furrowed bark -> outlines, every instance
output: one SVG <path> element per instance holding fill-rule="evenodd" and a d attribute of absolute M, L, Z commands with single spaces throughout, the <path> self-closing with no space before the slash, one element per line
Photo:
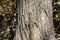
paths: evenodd
<path fill-rule="evenodd" d="M 18 20 L 18 24 L 16 28 L 16 35 L 14 39 L 15 40 L 56 40 L 54 36 L 53 27 L 53 23 L 52 19 L 53 21 L 52 16 L 52 1 L 50 0 L 17 0 L 17 6 Z"/>

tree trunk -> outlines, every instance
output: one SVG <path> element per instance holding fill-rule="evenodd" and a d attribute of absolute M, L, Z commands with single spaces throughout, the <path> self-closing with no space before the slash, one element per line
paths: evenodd
<path fill-rule="evenodd" d="M 50 0 L 17 0 L 17 6 L 18 20 L 18 24 L 16 28 L 16 35 L 14 39 L 15 40 L 56 40 L 54 36 L 53 25 L 53 23 L 52 19 L 53 21 L 52 16 L 52 1 Z"/>

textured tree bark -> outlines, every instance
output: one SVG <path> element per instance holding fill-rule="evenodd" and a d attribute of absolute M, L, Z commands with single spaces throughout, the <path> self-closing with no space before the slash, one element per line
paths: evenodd
<path fill-rule="evenodd" d="M 52 14 L 52 1 L 50 0 L 17 0 L 17 6 L 18 20 L 18 24 L 16 28 L 16 35 L 14 39 L 15 40 L 56 40 L 54 36 L 53 27 Z"/>

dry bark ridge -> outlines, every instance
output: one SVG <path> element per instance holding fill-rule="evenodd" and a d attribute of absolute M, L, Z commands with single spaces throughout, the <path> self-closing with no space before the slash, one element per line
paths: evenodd
<path fill-rule="evenodd" d="M 16 35 L 14 39 L 15 40 L 56 40 L 54 36 L 53 27 L 52 14 L 52 1 L 50 0 L 17 0 L 17 5 L 18 19 L 18 24 L 16 28 Z"/>

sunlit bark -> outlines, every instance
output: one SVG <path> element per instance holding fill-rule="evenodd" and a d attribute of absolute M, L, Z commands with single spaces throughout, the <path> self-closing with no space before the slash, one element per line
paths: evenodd
<path fill-rule="evenodd" d="M 17 0 L 17 7 L 18 19 L 18 23 L 16 29 L 16 35 L 14 39 L 15 40 L 56 40 L 54 36 L 53 27 L 52 14 L 52 1 L 50 0 Z"/>

